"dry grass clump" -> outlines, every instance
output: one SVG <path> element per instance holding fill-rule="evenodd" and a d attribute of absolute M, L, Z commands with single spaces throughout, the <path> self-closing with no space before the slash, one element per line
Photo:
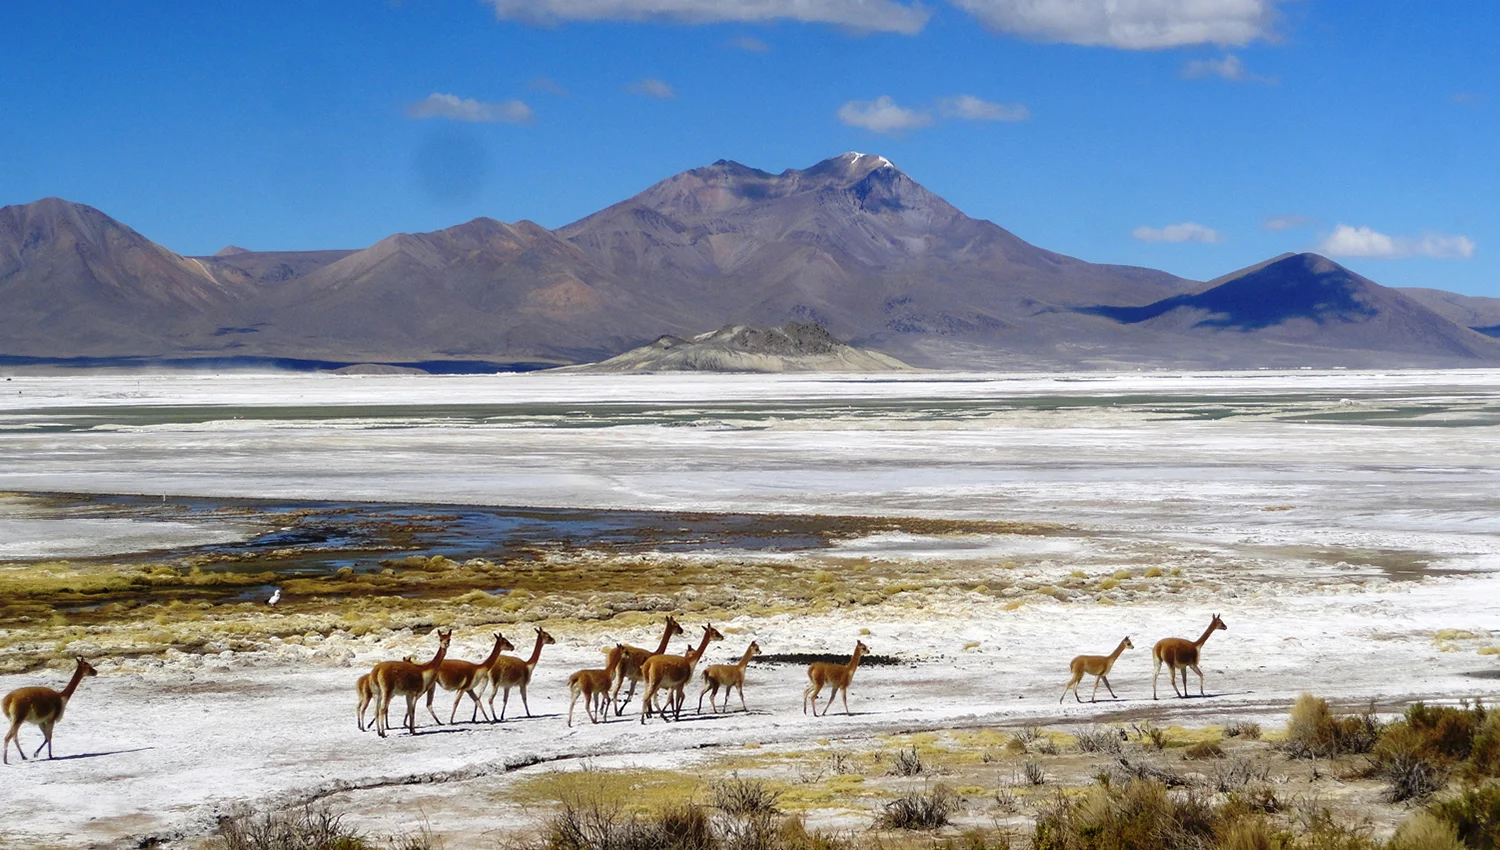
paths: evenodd
<path fill-rule="evenodd" d="M 744 780 L 736 776 L 714 783 L 711 787 L 711 804 L 717 809 L 731 815 L 744 815 L 773 814 L 777 812 L 781 794 L 769 788 L 765 783 L 754 780 Z"/>
<path fill-rule="evenodd" d="M 1224 735 L 1229 738 L 1242 737 L 1248 740 L 1260 740 L 1262 733 L 1261 725 L 1257 722 L 1248 720 L 1234 720 L 1227 723 L 1224 728 Z"/>
<path fill-rule="evenodd" d="M 1039 786 L 1047 783 L 1047 776 L 1043 768 L 1039 763 L 1032 761 L 1028 761 L 1023 764 L 1021 770 L 1020 777 L 1026 784 L 1034 786 Z"/>
<path fill-rule="evenodd" d="M 1385 850 L 1465 850 L 1465 845 L 1457 838 L 1457 831 L 1453 825 L 1423 811 L 1414 816 L 1401 825 L 1386 846 Z"/>
<path fill-rule="evenodd" d="M 925 830 L 937 829 L 948 824 L 950 816 L 961 806 L 961 799 L 945 785 L 941 783 L 928 790 L 919 792 L 910 792 L 886 804 L 877 818 L 877 823 L 882 829 Z"/>
<path fill-rule="evenodd" d="M 216 837 L 208 841 L 207 846 L 216 850 L 432 850 L 439 846 L 431 835 L 425 831 L 416 836 L 405 836 L 377 844 L 342 823 L 343 816 L 326 807 L 309 807 L 273 812 L 257 812 L 247 809 L 240 809 L 220 819 Z"/>
<path fill-rule="evenodd" d="M 1111 754 L 1118 754 L 1122 752 L 1124 740 L 1123 733 L 1117 729 L 1106 727 L 1090 727 L 1078 733 L 1075 743 L 1077 750 L 1082 753 Z"/>
<path fill-rule="evenodd" d="M 892 766 L 887 774 L 891 775 L 907 777 L 919 775 L 930 771 L 930 766 L 923 759 L 916 746 L 910 748 L 898 750 L 891 758 Z"/>
<path fill-rule="evenodd" d="M 1224 759 L 1225 755 L 1223 748 L 1217 741 L 1202 741 L 1186 747 L 1183 752 L 1183 759 L 1191 760 Z"/>
<path fill-rule="evenodd" d="M 1383 727 L 1372 707 L 1361 713 L 1334 716 L 1326 700 L 1304 693 L 1293 703 L 1288 728 L 1288 739 L 1281 747 L 1291 758 L 1323 758 L 1369 752 L 1379 738 Z"/>

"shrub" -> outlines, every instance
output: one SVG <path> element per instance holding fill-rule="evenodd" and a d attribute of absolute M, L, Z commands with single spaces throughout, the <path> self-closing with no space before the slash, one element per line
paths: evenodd
<path fill-rule="evenodd" d="M 1259 723 L 1247 720 L 1234 720 L 1226 724 L 1224 731 L 1225 738 L 1243 737 L 1249 740 L 1260 740 L 1262 731 Z"/>
<path fill-rule="evenodd" d="M 1288 741 L 1281 747 L 1292 758 L 1316 758 L 1369 752 L 1379 738 L 1382 727 L 1372 708 L 1358 714 L 1334 716 L 1326 700 L 1305 693 L 1296 700 L 1291 710 L 1288 728 Z"/>
<path fill-rule="evenodd" d="M 910 750 L 898 750 L 892 758 L 892 768 L 887 774 L 906 777 L 919 775 L 927 771 L 928 767 L 924 762 L 917 748 L 913 746 Z"/>
<path fill-rule="evenodd" d="M 1165 730 L 1158 727 L 1148 721 L 1141 724 L 1131 724 L 1142 747 L 1148 750 L 1164 750 L 1168 742 Z"/>
<path fill-rule="evenodd" d="M 1428 813 L 1454 828 L 1459 839 L 1466 847 L 1490 850 L 1500 846 L 1500 785 L 1488 784 L 1469 788 L 1454 797 L 1436 802 L 1428 806 Z"/>
<path fill-rule="evenodd" d="M 1222 759 L 1226 756 L 1222 747 L 1218 742 L 1210 741 L 1202 741 L 1189 746 L 1183 752 L 1184 759 L 1191 760 Z"/>
<path fill-rule="evenodd" d="M 1079 732 L 1075 745 L 1080 753 L 1092 753 L 1115 754 L 1122 752 L 1123 744 L 1120 731 L 1105 727 L 1091 727 Z"/>
<path fill-rule="evenodd" d="M 1038 786 L 1046 783 L 1047 777 L 1041 765 L 1033 761 L 1027 761 L 1022 768 L 1022 779 L 1028 784 L 1034 786 Z"/>
<path fill-rule="evenodd" d="M 736 776 L 730 779 L 717 782 L 711 786 L 711 799 L 713 807 L 731 815 L 741 815 L 777 812 L 781 793 L 769 789 L 764 782 L 756 780 L 744 780 Z"/>
<path fill-rule="evenodd" d="M 927 791 L 908 793 L 886 805 L 878 818 L 878 824 L 883 828 L 912 830 L 925 829 L 936 829 L 948 824 L 950 815 L 959 807 L 960 799 L 945 785 L 939 784 Z"/>
<path fill-rule="evenodd" d="M 1442 766 L 1416 753 L 1404 752 L 1386 756 L 1378 764 L 1378 773 L 1389 784 L 1384 795 L 1385 800 L 1392 803 L 1424 799 L 1442 788 L 1447 778 L 1447 772 Z"/>
<path fill-rule="evenodd" d="M 1402 721 L 1391 725 L 1382 736 L 1375 753 L 1378 760 L 1388 752 L 1413 753 L 1435 762 L 1450 764 L 1467 760 L 1471 754 L 1477 733 L 1483 727 L 1487 712 L 1481 705 L 1472 709 L 1441 706 L 1427 706 L 1419 701 L 1408 708 Z"/>
<path fill-rule="evenodd" d="M 1214 810 L 1196 796 L 1175 802 L 1161 783 L 1136 780 L 1115 788 L 1093 787 L 1081 795 L 1071 798 L 1060 795 L 1038 813 L 1034 827 L 1033 846 L 1036 850 L 1187 850 L 1210 846 L 1215 817 Z"/>
<path fill-rule="evenodd" d="M 1257 817 L 1237 820 L 1227 825 L 1222 831 L 1222 835 L 1219 841 L 1219 850 L 1282 850 L 1287 847 L 1287 839 L 1283 834 L 1275 830 L 1264 818 Z"/>
<path fill-rule="evenodd" d="M 225 850 L 374 850 L 374 846 L 353 830 L 342 823 L 342 816 L 335 814 L 328 808 L 307 806 L 301 809 L 277 812 L 254 812 L 247 809 L 238 810 L 219 820 L 217 846 Z"/>
<path fill-rule="evenodd" d="M 1482 724 L 1480 724 L 1475 733 L 1469 758 L 1465 768 L 1466 775 L 1472 780 L 1488 777 L 1500 776 L 1500 712 L 1489 711 Z"/>
<path fill-rule="evenodd" d="M 1464 845 L 1459 841 L 1455 827 L 1425 812 L 1417 814 L 1402 824 L 1386 846 L 1386 850 L 1464 850 Z"/>

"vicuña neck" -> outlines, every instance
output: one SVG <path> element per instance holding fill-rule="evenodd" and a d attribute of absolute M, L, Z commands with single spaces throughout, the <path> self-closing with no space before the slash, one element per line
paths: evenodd
<path fill-rule="evenodd" d="M 539 632 L 537 636 L 533 651 L 530 657 L 526 662 L 527 667 L 534 667 L 538 662 L 544 643 L 544 634 Z"/>
<path fill-rule="evenodd" d="M 501 653 L 501 647 L 502 639 L 498 636 L 495 640 L 494 645 L 490 654 L 479 666 L 483 668 L 490 668 Z"/>
<path fill-rule="evenodd" d="M 1115 650 L 1111 654 L 1108 658 L 1112 661 L 1118 658 L 1122 654 L 1125 649 L 1128 638 L 1122 640 Z"/>
<path fill-rule="evenodd" d="M 665 654 L 669 646 L 670 640 L 674 633 L 674 621 L 669 619 L 665 628 L 657 650 L 655 654 L 660 655 Z"/>
<path fill-rule="evenodd" d="M 427 670 L 438 667 L 445 658 L 448 647 L 447 643 L 443 642 L 434 656 L 430 661 L 422 665 L 419 665 L 422 669 Z"/>
<path fill-rule="evenodd" d="M 747 666 L 752 656 L 754 646 L 747 647 L 747 648 L 737 665 L 742 669 Z"/>
<path fill-rule="evenodd" d="M 1213 621 L 1208 627 L 1202 635 L 1195 643 L 1197 646 L 1201 647 L 1209 638 L 1215 629 Z"/>
<path fill-rule="evenodd" d="M 69 700 L 74 693 L 81 682 L 84 675 L 84 668 L 81 664 L 76 667 L 71 679 L 61 693 L 61 697 L 65 701 Z"/>

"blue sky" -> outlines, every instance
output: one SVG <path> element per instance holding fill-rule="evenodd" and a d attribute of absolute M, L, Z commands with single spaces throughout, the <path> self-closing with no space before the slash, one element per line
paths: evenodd
<path fill-rule="evenodd" d="M 0 3 L 0 206 L 55 195 L 96 206 L 177 252 L 206 254 L 231 243 L 254 249 L 360 248 L 394 232 L 439 229 L 482 215 L 559 227 L 677 172 L 725 157 L 775 172 L 850 150 L 879 153 L 972 216 L 991 219 L 1037 245 L 1093 261 L 1146 265 L 1203 280 L 1285 251 L 1322 250 L 1378 282 L 1500 296 L 1500 3 L 1300 0 L 756 0 L 368 0 L 121 3 L 117 2 Z"/>

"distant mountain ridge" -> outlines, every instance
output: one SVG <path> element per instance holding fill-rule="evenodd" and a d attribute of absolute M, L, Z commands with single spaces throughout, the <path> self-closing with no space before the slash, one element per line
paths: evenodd
<path fill-rule="evenodd" d="M 1038 248 L 991 222 L 969 217 L 878 155 L 850 152 L 801 169 L 770 173 L 725 160 L 678 174 L 554 232 L 526 220 L 508 224 L 485 217 L 431 233 L 395 234 L 361 250 L 253 252 L 231 246 L 210 257 L 183 257 L 90 207 L 54 199 L 0 209 L 0 359 L 128 358 L 383 363 L 567 364 L 606 359 L 669 334 L 683 339 L 707 327 L 816 322 L 840 338 L 926 368 L 1248 368 L 1262 366 L 1455 366 L 1500 364 L 1500 343 L 1470 329 L 1462 316 L 1494 315 L 1483 305 L 1380 286 L 1316 255 L 1286 255 L 1205 284 L 1145 268 L 1091 263 Z"/>

